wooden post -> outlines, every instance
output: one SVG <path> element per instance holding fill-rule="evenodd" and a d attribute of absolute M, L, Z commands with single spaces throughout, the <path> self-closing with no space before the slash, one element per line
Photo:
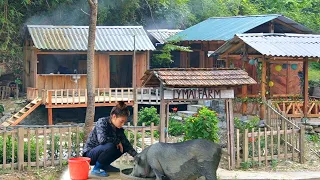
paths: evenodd
<path fill-rule="evenodd" d="M 18 99 L 19 95 L 19 88 L 18 83 L 16 83 L 15 96 L 16 99 Z"/>
<path fill-rule="evenodd" d="M 248 162 L 248 155 L 249 151 L 248 142 L 248 129 L 245 129 L 243 136 L 243 162 Z"/>
<path fill-rule="evenodd" d="M 51 105 L 52 107 L 52 91 L 48 91 L 48 102 L 49 106 L 48 111 L 48 124 L 51 125 L 53 124 L 52 115 L 52 110 Z"/>
<path fill-rule="evenodd" d="M 160 142 L 165 142 L 165 130 L 166 114 L 166 109 L 164 97 L 164 90 L 162 82 L 160 85 L 160 97 L 161 95 L 160 100 L 161 98 L 160 103 Z"/>
<path fill-rule="evenodd" d="M 304 78 L 304 87 L 303 91 L 304 97 L 304 104 L 303 109 L 304 117 L 307 117 L 308 113 L 308 59 L 306 58 L 304 58 L 303 66 Z"/>
<path fill-rule="evenodd" d="M 261 96 L 262 100 L 265 100 L 266 96 L 266 67 L 267 69 L 265 57 L 263 57 L 262 61 L 262 65 L 261 82 L 260 86 L 261 88 Z M 260 119 L 264 119 L 265 111 L 263 102 L 260 106 Z"/>
<path fill-rule="evenodd" d="M 169 103 L 167 103 L 166 106 L 166 125 L 165 138 L 165 142 L 168 143 L 168 138 L 169 134 L 168 136 L 169 126 L 169 118 L 170 120 L 169 113 Z"/>
<path fill-rule="evenodd" d="M 231 164 L 230 162 L 231 168 L 232 169 L 236 168 L 235 167 L 235 161 L 234 144 L 235 146 L 234 139 L 234 121 L 233 110 L 233 106 L 232 99 L 229 99 L 227 100 L 228 112 L 226 113 L 230 114 L 226 117 L 228 117 L 227 121 L 229 121 L 228 131 L 229 133 L 229 137 L 230 143 L 229 141 L 230 147 L 230 156 Z"/>
<path fill-rule="evenodd" d="M 299 133 L 300 137 L 299 143 L 300 153 L 300 163 L 305 163 L 304 153 L 305 143 L 304 145 L 305 139 L 305 126 L 302 125 L 300 129 L 300 135 Z"/>
<path fill-rule="evenodd" d="M 133 61 L 132 76 L 133 76 L 132 78 L 133 96 L 134 103 L 133 108 L 133 122 L 134 126 L 136 126 L 138 121 L 138 112 L 137 95 L 137 68 L 136 51 L 136 37 L 134 34 L 133 39 L 134 37 L 134 41 L 133 48 L 134 46 L 133 57 Z"/>
<path fill-rule="evenodd" d="M 247 85 L 242 85 L 242 99 L 246 98 L 247 96 Z M 242 102 L 242 115 L 246 115 L 247 113 L 247 102 Z"/>
<path fill-rule="evenodd" d="M 24 170 L 24 128 L 19 127 L 18 130 L 18 169 L 19 171 Z"/>

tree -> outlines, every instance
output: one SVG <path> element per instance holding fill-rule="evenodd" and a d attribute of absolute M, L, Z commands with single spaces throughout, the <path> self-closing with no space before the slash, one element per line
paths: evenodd
<path fill-rule="evenodd" d="M 89 32 L 88 39 L 87 60 L 87 105 L 85 122 L 84 133 L 84 141 L 86 141 L 89 134 L 92 128 L 94 120 L 95 108 L 95 99 L 94 78 L 94 60 L 95 50 L 94 45 L 95 47 L 96 30 L 97 16 L 98 4 L 98 0 L 88 0 L 88 2 L 90 7 L 90 11 Z"/>

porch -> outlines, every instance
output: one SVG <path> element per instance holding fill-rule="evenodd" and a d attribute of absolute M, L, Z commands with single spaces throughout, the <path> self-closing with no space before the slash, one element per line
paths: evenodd
<path fill-rule="evenodd" d="M 136 104 L 141 104 L 160 105 L 160 92 L 159 88 L 136 88 L 134 98 L 134 88 L 95 88 L 95 104 L 97 107 L 102 106 L 115 106 L 118 101 L 125 101 L 129 105 L 133 105 L 136 97 Z M 42 100 L 42 104 L 46 106 L 46 108 L 68 108 L 87 107 L 87 89 L 62 89 L 48 90 L 44 89 L 40 90 L 36 88 L 27 88 L 27 100 L 31 101 L 40 96 Z M 191 102 L 189 102 L 182 100 L 177 100 L 172 102 L 172 104 L 187 104 Z M 169 92 L 164 92 L 164 98 L 168 98 L 173 95 Z"/>
<path fill-rule="evenodd" d="M 268 96 L 267 100 L 277 111 L 282 113 L 285 116 L 289 118 L 304 118 L 302 117 L 311 118 L 320 118 L 320 100 L 316 98 L 309 98 L 308 101 L 306 115 L 303 111 L 304 103 L 304 99 L 297 95 L 288 95 L 286 96 L 282 95 L 281 97 L 278 95 L 273 95 L 269 97 Z M 246 115 L 258 115 L 260 111 L 262 99 L 256 95 L 249 95 L 244 98 L 238 96 L 234 101 L 234 112 Z"/>

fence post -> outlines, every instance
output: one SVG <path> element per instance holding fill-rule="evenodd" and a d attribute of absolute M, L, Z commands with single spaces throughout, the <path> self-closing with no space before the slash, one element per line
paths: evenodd
<path fill-rule="evenodd" d="M 300 163 L 303 163 L 301 164 L 305 163 L 304 152 L 305 143 L 304 145 L 305 137 L 305 126 L 303 125 L 301 125 L 300 132 L 300 140 L 299 144 L 300 150 Z"/>
<path fill-rule="evenodd" d="M 19 127 L 18 130 L 18 157 L 17 161 L 18 165 L 18 170 L 20 171 L 24 169 L 24 128 Z"/>
<path fill-rule="evenodd" d="M 244 161 L 242 162 L 248 162 L 248 154 L 249 150 L 248 145 L 248 129 L 245 129 L 243 136 L 244 137 L 243 142 L 243 151 L 244 155 L 243 158 L 244 156 Z"/>

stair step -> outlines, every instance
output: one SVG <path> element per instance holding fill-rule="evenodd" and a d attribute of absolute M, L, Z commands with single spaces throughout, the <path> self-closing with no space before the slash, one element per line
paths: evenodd
<path fill-rule="evenodd" d="M 1 125 L 6 127 L 12 125 L 7 122 L 3 122 Z"/>
<path fill-rule="evenodd" d="M 9 122 L 11 124 L 15 122 L 9 119 L 5 122 Z"/>
<path fill-rule="evenodd" d="M 21 117 L 17 115 L 14 115 L 12 116 L 18 119 Z"/>
<path fill-rule="evenodd" d="M 18 112 L 23 114 L 27 112 L 27 111 L 20 110 L 20 111 Z"/>
<path fill-rule="evenodd" d="M 25 106 L 25 108 L 29 109 L 33 107 L 31 106 L 27 106 L 29 105 Z"/>
<path fill-rule="evenodd" d="M 176 113 L 180 116 L 184 116 L 187 117 L 191 116 L 195 114 L 197 114 L 197 112 L 193 111 L 179 111 Z"/>
<path fill-rule="evenodd" d="M 187 105 L 187 109 L 188 111 L 192 111 L 197 112 L 198 110 L 199 109 L 203 107 L 203 105 L 197 104 L 193 105 Z"/>

